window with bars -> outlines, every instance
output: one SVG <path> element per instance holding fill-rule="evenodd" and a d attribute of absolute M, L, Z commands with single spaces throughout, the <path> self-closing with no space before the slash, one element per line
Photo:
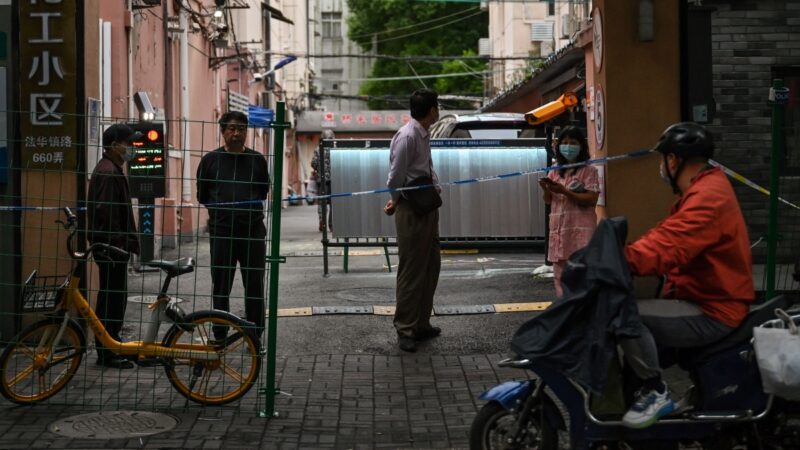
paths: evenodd
<path fill-rule="evenodd" d="M 341 39 L 342 37 L 342 12 L 324 12 L 321 17 L 322 29 L 322 38 Z"/>

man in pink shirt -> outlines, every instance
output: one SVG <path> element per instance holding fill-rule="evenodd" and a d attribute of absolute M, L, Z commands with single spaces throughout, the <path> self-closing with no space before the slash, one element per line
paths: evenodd
<path fill-rule="evenodd" d="M 394 215 L 396 225 L 399 261 L 397 275 L 395 325 L 398 336 L 398 344 L 401 351 L 416 352 L 416 342 L 436 337 L 441 334 L 441 329 L 430 324 L 434 293 L 437 287 L 441 264 L 439 234 L 438 235 L 439 215 L 437 208 L 421 216 L 415 212 L 410 203 L 400 192 L 393 192 L 383 211 L 388 215 Z M 438 94 L 430 89 L 420 89 L 412 94 L 410 102 L 411 120 L 398 130 L 391 143 L 390 150 L 390 169 L 386 186 L 394 189 L 401 188 L 422 177 L 430 177 L 436 185 L 439 180 L 434 170 L 431 155 L 429 127 L 439 119 Z"/>

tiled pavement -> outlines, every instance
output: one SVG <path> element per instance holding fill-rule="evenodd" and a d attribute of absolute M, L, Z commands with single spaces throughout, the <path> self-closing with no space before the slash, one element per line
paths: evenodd
<path fill-rule="evenodd" d="M 0 448 L 182 448 L 267 449 L 314 448 L 366 449 L 379 448 L 467 448 L 470 424 L 480 404 L 476 396 L 497 382 L 528 376 L 523 371 L 496 367 L 501 355 L 449 356 L 424 354 L 389 356 L 352 354 L 289 357 L 277 360 L 278 386 L 282 393 L 276 400 L 277 418 L 265 419 L 257 415 L 264 401 L 255 388 L 241 401 L 231 406 L 202 408 L 185 402 L 171 387 L 161 369 L 142 369 L 127 371 L 101 370 L 88 358 L 66 390 L 44 404 L 20 407 L 4 401 L 0 422 Z M 55 420 L 102 409 L 106 411 L 119 410 L 157 411 L 175 416 L 180 422 L 173 430 L 155 435 L 111 440 L 71 439 L 49 431 L 48 426 Z"/>

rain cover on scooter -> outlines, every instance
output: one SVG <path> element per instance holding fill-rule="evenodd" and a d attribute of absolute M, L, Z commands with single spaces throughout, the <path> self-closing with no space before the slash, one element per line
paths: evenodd
<path fill-rule="evenodd" d="M 554 303 L 540 315 L 522 325 L 515 334 L 511 343 L 511 349 L 521 356 L 563 373 L 596 393 L 600 393 L 607 379 L 607 370 L 614 354 L 617 338 L 638 337 L 641 324 L 633 292 L 632 281 L 628 264 L 624 256 L 623 248 L 627 234 L 627 220 L 621 217 L 601 221 L 588 245 L 571 255 L 562 275 L 563 299 Z"/>

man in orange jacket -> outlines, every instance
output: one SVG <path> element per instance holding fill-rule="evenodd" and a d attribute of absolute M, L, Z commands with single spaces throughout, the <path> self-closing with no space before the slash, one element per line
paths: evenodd
<path fill-rule="evenodd" d="M 666 218 L 638 240 L 624 249 L 633 275 L 667 275 L 660 299 L 637 301 L 642 323 L 641 337 L 620 342 L 627 361 L 644 383 L 640 396 L 623 418 L 623 423 L 629 427 L 644 428 L 673 411 L 674 407 L 667 388 L 661 377 L 657 348 L 680 348 L 695 347 L 716 342 L 732 332 L 748 313 L 748 304 L 754 300 L 751 253 L 748 234 L 741 210 L 730 182 L 721 170 L 709 164 L 709 159 L 713 157 L 714 145 L 710 132 L 698 124 L 686 122 L 670 126 L 662 135 L 655 148 L 662 156 L 660 175 L 679 197 Z"/>

